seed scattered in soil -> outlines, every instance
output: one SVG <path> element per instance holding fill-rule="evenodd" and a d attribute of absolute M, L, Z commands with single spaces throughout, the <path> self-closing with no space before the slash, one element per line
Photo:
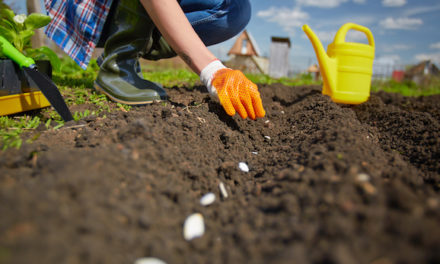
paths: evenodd
<path fill-rule="evenodd" d="M 270 120 L 266 120 L 264 123 L 264 127 L 269 127 L 273 126 L 270 122 Z"/>
<path fill-rule="evenodd" d="M 370 176 L 368 174 L 364 173 L 359 173 L 357 176 L 356 180 L 360 182 L 366 182 L 370 180 Z"/>
<path fill-rule="evenodd" d="M 201 197 L 200 201 L 201 205 L 206 206 L 210 205 L 215 202 L 216 198 L 215 194 L 211 192 L 208 193 Z"/>
<path fill-rule="evenodd" d="M 138 259 L 133 263 L 135 264 L 165 264 L 167 263 L 159 259 L 150 257 L 145 257 L 147 258 L 142 258 Z"/>
<path fill-rule="evenodd" d="M 439 205 L 439 201 L 435 198 L 429 198 L 427 201 L 427 203 L 428 207 L 432 209 L 436 209 Z"/>
<path fill-rule="evenodd" d="M 134 149 L 131 154 L 132 159 L 134 160 L 138 160 L 140 156 L 139 151 L 135 149 Z"/>
<path fill-rule="evenodd" d="M 183 233 L 184 237 L 184 239 L 188 241 L 198 237 L 204 236 L 203 235 L 205 231 L 205 228 L 203 216 L 199 213 L 195 213 L 191 215 L 185 220 Z"/>
<path fill-rule="evenodd" d="M 228 194 L 224 184 L 223 182 L 220 182 L 219 185 L 220 192 L 221 194 L 224 198 L 228 198 Z"/>
<path fill-rule="evenodd" d="M 272 138 L 269 136 L 265 136 L 263 137 L 269 140 Z"/>
<path fill-rule="evenodd" d="M 258 152 L 251 152 L 252 154 L 257 155 L 258 155 Z"/>
<path fill-rule="evenodd" d="M 376 189 L 371 183 L 367 182 L 362 182 L 361 185 L 362 188 L 365 192 L 366 193 L 370 195 L 375 195 L 376 193 Z"/>
<path fill-rule="evenodd" d="M 239 162 L 238 166 L 241 171 L 245 172 L 249 172 L 249 168 L 247 164 L 244 162 Z"/>

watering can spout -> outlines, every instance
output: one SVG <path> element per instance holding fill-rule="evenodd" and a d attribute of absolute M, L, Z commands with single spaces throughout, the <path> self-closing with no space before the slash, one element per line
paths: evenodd
<path fill-rule="evenodd" d="M 327 94 L 331 91 L 326 91 L 335 86 L 336 80 L 335 81 L 336 71 L 336 60 L 329 57 L 326 52 L 321 42 L 316 35 L 311 29 L 308 25 L 303 25 L 302 29 L 306 34 L 310 40 L 312 44 L 319 62 L 321 74 L 323 78 L 324 84 L 324 94 Z"/>

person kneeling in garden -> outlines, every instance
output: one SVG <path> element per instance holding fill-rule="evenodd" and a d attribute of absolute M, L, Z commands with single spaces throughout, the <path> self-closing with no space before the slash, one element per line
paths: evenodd
<path fill-rule="evenodd" d="M 199 75 L 201 80 L 211 94 L 218 97 L 227 114 L 233 116 L 237 111 L 243 119 L 248 118 L 255 119 L 265 115 L 259 91 L 256 85 L 246 78 L 242 72 L 226 68 L 206 47 L 222 42 L 238 34 L 249 22 L 251 11 L 249 0 L 85 0 L 75 1 L 45 0 L 46 8 L 52 19 L 46 30 L 46 34 L 54 41 L 83 68 L 87 67 L 95 47 L 104 47 L 104 52 L 98 59 L 100 69 L 95 84 L 96 89 L 102 92 L 114 101 L 131 105 L 140 105 L 167 99 L 166 91 L 158 84 L 142 79 L 138 58 L 142 57 L 148 60 L 155 60 L 173 57 L 179 55 L 192 70 Z"/>

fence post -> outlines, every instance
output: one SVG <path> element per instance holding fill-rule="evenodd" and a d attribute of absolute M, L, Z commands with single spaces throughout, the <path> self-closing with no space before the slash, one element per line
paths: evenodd
<path fill-rule="evenodd" d="M 26 2 L 27 10 L 28 14 L 35 13 L 43 13 L 42 11 L 41 4 L 40 0 L 26 0 Z M 36 48 L 40 47 L 44 45 L 44 29 L 37 29 L 31 40 L 32 44 L 33 47 Z"/>

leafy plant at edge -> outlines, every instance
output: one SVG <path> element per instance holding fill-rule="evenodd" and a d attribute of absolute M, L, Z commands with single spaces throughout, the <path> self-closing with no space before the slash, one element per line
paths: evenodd
<path fill-rule="evenodd" d="M 0 11 L 0 34 L 14 46 L 21 53 L 36 60 L 48 59 L 55 71 L 59 71 L 61 63 L 56 53 L 46 46 L 34 49 L 31 44 L 31 38 L 35 33 L 36 30 L 45 26 L 52 20 L 49 16 L 38 13 L 33 13 L 27 16 L 23 14 L 15 15 L 12 9 L 6 8 L 2 8 Z M 5 57 L 0 46 L 0 57 L 6 58 Z"/>

